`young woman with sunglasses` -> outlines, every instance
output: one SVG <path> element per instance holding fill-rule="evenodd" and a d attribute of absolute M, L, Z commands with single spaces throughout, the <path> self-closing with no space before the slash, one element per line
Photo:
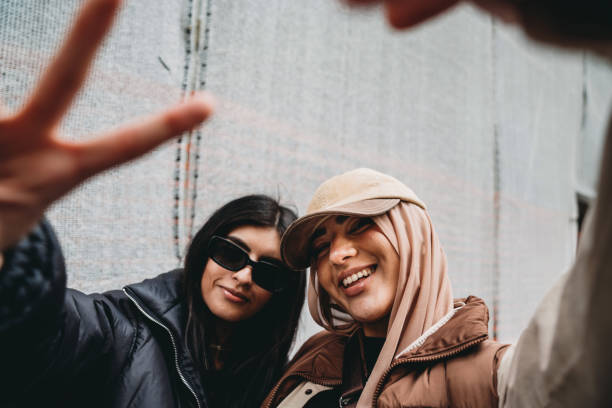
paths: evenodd
<path fill-rule="evenodd" d="M 115 291 L 89 295 L 65 287 L 65 274 L 61 252 L 51 227 L 44 221 L 14 247 L 4 252 L 0 286 L 0 353 L 2 380 L 0 384 L 0 406 L 199 407 L 242 407 L 258 405 L 283 372 L 295 333 L 304 299 L 305 279 L 303 271 L 290 270 L 280 261 L 280 236 L 297 215 L 268 196 L 250 195 L 231 201 L 217 210 L 196 234 L 188 250 L 184 267 Z"/>

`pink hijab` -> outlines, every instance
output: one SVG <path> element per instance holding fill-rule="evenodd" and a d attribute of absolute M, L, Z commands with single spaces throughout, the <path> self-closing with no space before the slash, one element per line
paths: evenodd
<path fill-rule="evenodd" d="M 452 290 L 447 273 L 446 257 L 437 237 L 428 213 L 417 205 L 405 202 L 401 202 L 384 214 L 373 218 L 399 255 L 400 267 L 397 289 L 390 316 L 386 339 L 375 365 L 358 402 L 357 408 L 370 407 L 376 386 L 394 358 L 452 310 L 453 306 Z M 324 290 L 318 284 L 315 270 L 311 268 L 308 302 L 312 317 L 320 325 L 329 330 L 336 330 L 336 319 L 345 324 L 350 322 L 352 327 L 356 324 L 347 313 L 333 314 L 334 322 L 328 322 L 322 315 L 319 294 Z"/>

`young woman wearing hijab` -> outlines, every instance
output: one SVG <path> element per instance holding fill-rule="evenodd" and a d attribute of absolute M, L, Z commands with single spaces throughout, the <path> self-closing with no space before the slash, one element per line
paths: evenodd
<path fill-rule="evenodd" d="M 265 400 L 263 407 L 377 406 L 480 407 L 497 405 L 496 380 L 497 366 L 507 346 L 488 340 L 488 311 L 483 301 L 476 297 L 454 300 L 447 272 L 446 259 L 424 204 L 410 189 L 394 178 L 368 169 L 358 169 L 330 179 L 317 189 L 306 214 L 291 225 L 282 239 L 281 250 L 285 261 L 293 267 L 311 267 L 308 303 L 313 319 L 327 330 L 310 338 L 297 353 L 287 371 Z"/>
<path fill-rule="evenodd" d="M 268 196 L 254 195 L 236 199 L 219 208 L 196 234 L 187 253 L 184 269 L 172 271 L 116 291 L 89 295 L 65 287 L 66 277 L 60 248 L 49 224 L 44 221 L 15 246 L 4 252 L 4 263 L 0 271 L 0 389 L 0 407 L 52 406 L 73 407 L 243 407 L 257 405 L 282 374 L 295 333 L 304 296 L 306 279 L 303 272 L 290 270 L 280 261 L 280 237 L 297 215 Z"/>
<path fill-rule="evenodd" d="M 584 220 L 573 264 L 547 292 L 517 341 L 507 349 L 501 362 L 497 377 L 500 407 L 612 407 L 612 395 L 610 385 L 612 322 L 608 311 L 612 309 L 612 215 L 612 113 L 595 119 L 604 129 L 597 185 L 593 188 L 597 195 Z M 612 2 L 605 0 L 586 0 L 582 1 L 562 0 L 521 1 L 513 0 L 472 0 L 465 3 L 472 3 L 495 18 L 500 18 L 543 46 L 562 48 L 576 56 L 594 55 L 612 64 Z M 347 0 L 354 5 L 381 3 L 386 20 L 397 29 L 415 27 L 465 1 L 453 0 Z"/>

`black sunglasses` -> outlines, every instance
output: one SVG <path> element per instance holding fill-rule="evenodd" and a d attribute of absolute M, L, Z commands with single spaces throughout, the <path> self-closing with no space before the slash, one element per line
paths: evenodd
<path fill-rule="evenodd" d="M 265 258 L 265 260 L 254 261 L 250 259 L 248 252 L 235 243 L 228 239 L 214 235 L 209 242 L 208 249 L 209 257 L 220 266 L 233 272 L 237 272 L 248 265 L 252 267 L 252 279 L 255 284 L 268 291 L 276 293 L 280 292 L 286 288 L 293 272 L 285 265 L 280 261 L 270 258 Z"/>

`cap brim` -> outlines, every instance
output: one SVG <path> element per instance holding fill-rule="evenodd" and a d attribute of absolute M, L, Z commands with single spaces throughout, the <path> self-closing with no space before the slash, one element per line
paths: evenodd
<path fill-rule="evenodd" d="M 358 216 L 363 217 L 381 215 L 397 205 L 401 200 L 397 198 L 378 198 L 363 200 L 333 207 L 320 211 L 312 213 L 300 218 L 292 223 L 282 237 L 281 246 L 281 252 L 284 262 L 290 267 L 296 269 L 303 269 L 310 266 L 309 247 L 310 239 L 319 220 L 323 217 L 331 215 L 337 215 Z"/>

